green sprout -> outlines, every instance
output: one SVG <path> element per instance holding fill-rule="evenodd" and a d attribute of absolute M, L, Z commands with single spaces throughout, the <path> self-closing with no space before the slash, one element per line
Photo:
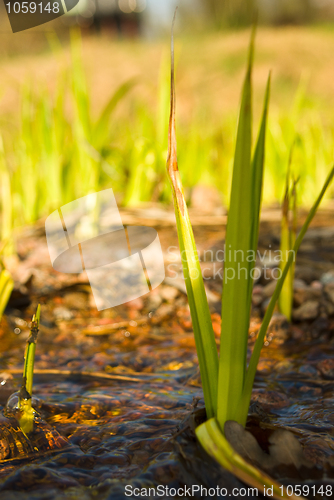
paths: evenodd
<path fill-rule="evenodd" d="M 289 254 L 294 251 L 292 250 L 296 240 L 297 228 L 297 192 L 296 187 L 299 179 L 292 179 L 292 186 L 290 189 L 290 173 L 291 153 L 289 163 L 286 181 L 285 192 L 282 207 L 281 235 L 280 252 L 281 256 L 280 269 L 282 273 L 287 262 Z M 286 279 L 283 284 L 282 291 L 279 297 L 278 303 L 281 313 L 285 315 L 288 320 L 291 321 L 293 301 L 293 291 L 295 268 L 295 258 L 289 269 Z"/>
<path fill-rule="evenodd" d="M 258 137 L 252 157 L 252 102 L 251 79 L 255 30 L 253 29 L 250 45 L 247 70 L 243 88 L 234 160 L 233 176 L 225 244 L 220 351 L 219 361 L 213 331 L 210 313 L 191 224 L 188 213 L 177 161 L 175 121 L 174 45 L 172 33 L 171 48 L 171 107 L 169 125 L 167 171 L 172 190 L 180 249 L 199 362 L 206 410 L 208 420 L 196 429 L 196 434 L 203 447 L 223 465 L 250 484 L 257 480 L 259 485 L 265 476 L 255 477 L 253 468 L 235 453 L 231 453 L 231 448 L 224 435 L 224 425 L 229 420 L 233 420 L 245 427 L 248 414 L 254 380 L 267 329 L 283 286 L 301 242 L 334 175 L 333 167 L 298 236 L 289 255 L 265 314 L 248 367 L 246 358 L 251 308 L 251 302 L 255 259 L 246 259 L 250 255 L 254 255 L 257 249 L 265 151 L 265 142 L 270 80 L 269 75 Z M 275 496 L 282 498 L 277 490 Z"/>
<path fill-rule="evenodd" d="M 30 335 L 28 339 L 25 354 L 25 360 L 23 374 L 22 385 L 18 395 L 19 397 L 19 408 L 20 416 L 18 420 L 21 429 L 26 435 L 33 431 L 34 421 L 36 413 L 31 403 L 32 397 L 33 379 L 34 369 L 35 353 L 40 321 L 40 305 L 38 305 L 36 312 L 33 317 L 31 326 Z"/>

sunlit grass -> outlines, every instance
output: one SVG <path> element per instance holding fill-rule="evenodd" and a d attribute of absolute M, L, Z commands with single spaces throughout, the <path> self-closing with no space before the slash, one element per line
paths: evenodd
<path fill-rule="evenodd" d="M 58 68 L 53 92 L 41 79 L 37 90 L 27 78 L 20 87 L 19 104 L 0 126 L 3 142 L 1 150 L 1 239 L 7 238 L 13 227 L 32 222 L 64 204 L 88 193 L 111 186 L 118 195 L 118 201 L 124 205 L 135 206 L 143 202 L 171 203 L 171 194 L 164 173 L 164 161 L 166 154 L 166 118 L 168 114 L 168 68 L 165 52 L 160 56 L 157 80 L 149 83 L 144 73 L 139 71 L 136 78 L 120 80 L 114 91 L 104 95 L 103 104 L 97 114 L 94 108 L 96 92 L 85 69 L 81 40 L 78 32 L 73 32 L 70 45 L 70 66 L 62 65 L 63 49 L 57 49 Z M 307 78 L 303 77 L 291 102 L 280 107 L 276 104 L 269 118 L 266 142 L 267 165 L 263 195 L 263 203 L 270 204 L 281 200 L 285 182 L 285 169 L 292 143 L 295 143 L 294 170 L 296 177 L 302 174 L 299 186 L 299 204 L 309 206 L 324 182 L 334 146 L 334 126 L 324 119 L 325 113 L 319 111 L 318 102 L 308 88 Z M 220 193 L 222 204 L 227 208 L 229 204 L 235 141 L 235 111 L 228 108 L 218 120 L 211 97 L 201 90 L 198 100 L 192 100 L 187 112 L 183 112 L 178 140 L 182 167 L 181 177 L 185 190 L 187 202 L 191 202 L 191 190 L 197 183 L 212 186 Z M 217 67 L 226 72 L 225 83 L 231 93 L 229 79 L 235 76 L 229 73 L 228 66 L 235 58 L 236 72 L 244 59 L 242 38 L 231 37 L 227 54 L 221 52 L 226 39 L 218 40 L 217 56 L 208 52 L 208 68 L 217 76 Z M 209 39 L 199 43 L 198 62 L 203 62 L 204 52 L 213 41 Z M 125 44 L 117 47 L 121 54 L 132 47 Z M 273 73 L 276 90 L 281 76 Z M 269 56 L 264 50 L 261 59 L 267 61 Z M 189 79 L 189 74 L 181 67 L 185 80 Z M 194 74 L 192 86 L 197 89 Z M 333 191 L 329 190 L 325 197 L 330 197 Z M 226 92 L 222 84 L 221 95 Z M 220 100 L 216 107 L 220 109 Z"/>

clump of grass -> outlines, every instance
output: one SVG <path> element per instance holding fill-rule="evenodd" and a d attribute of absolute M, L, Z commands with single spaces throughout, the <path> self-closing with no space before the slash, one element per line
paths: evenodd
<path fill-rule="evenodd" d="M 219 360 L 213 332 L 208 304 L 204 288 L 195 242 L 186 204 L 177 161 L 175 118 L 174 51 L 172 35 L 171 109 L 169 125 L 169 149 L 167 161 L 167 170 L 172 190 L 183 269 L 191 313 L 208 421 L 197 428 L 196 433 L 203 447 L 218 460 L 241 478 L 261 482 L 264 478 L 255 477 L 255 472 L 231 448 L 224 436 L 224 425 L 229 420 L 233 420 L 245 427 L 258 362 L 266 333 L 277 301 L 305 233 L 334 175 L 334 166 L 330 171 L 318 197 L 313 205 L 288 257 L 264 317 L 248 367 L 246 358 L 251 308 L 251 300 L 255 259 L 248 259 L 249 255 L 255 255 L 257 248 L 265 152 L 265 141 L 269 98 L 270 76 L 268 80 L 258 138 L 252 156 L 252 98 L 251 77 L 253 61 L 254 33 L 253 29 L 249 51 L 248 64 L 243 88 L 234 159 L 233 175 L 225 245 L 220 348 Z M 280 498 L 280 491 L 276 484 L 275 495 Z"/>
<path fill-rule="evenodd" d="M 126 81 L 108 98 L 100 115 L 95 117 L 93 110 L 93 93 L 85 74 L 79 33 L 74 31 L 71 36 L 71 65 L 66 70 L 60 65 L 54 94 L 41 82 L 36 92 L 31 82 L 25 81 L 19 91 L 20 112 L 18 116 L 10 114 L 0 127 L 4 140 L 4 147 L 0 149 L 0 184 L 1 240 L 11 237 L 13 227 L 32 222 L 47 215 L 58 207 L 90 192 L 102 189 L 111 184 L 124 206 L 154 201 L 170 203 L 171 195 L 164 169 L 166 149 L 163 139 L 166 133 L 167 115 L 166 97 L 169 85 L 165 56 L 163 54 L 158 84 L 148 83 L 150 96 L 156 94 L 154 107 L 142 97 L 141 89 L 145 84 L 145 74 L 140 78 L 141 84 L 137 93 L 129 94 L 137 80 Z M 278 111 L 271 120 L 267 136 L 266 153 L 269 162 L 265 177 L 266 189 L 263 194 L 265 204 L 280 200 L 285 180 L 285 166 L 292 142 L 297 133 L 295 151 L 295 175 L 304 174 L 299 185 L 299 199 L 302 204 L 310 205 L 326 176 L 325 167 L 332 153 L 334 136 L 331 126 L 326 125 L 306 90 L 306 85 L 302 81 L 291 109 Z M 180 148 L 179 158 L 182 164 L 182 177 L 188 202 L 192 187 L 199 183 L 217 187 L 225 206 L 229 206 L 234 150 L 234 133 L 235 113 L 229 113 L 220 121 L 215 121 L 201 102 L 184 116 L 182 130 L 178 137 Z M 115 120 L 115 113 L 120 103 L 125 104 Z M 62 53 L 58 52 L 56 62 L 62 61 Z M 6 253 L 12 250 L 11 245 L 7 245 Z"/>
<path fill-rule="evenodd" d="M 127 96 L 136 83 L 134 78 L 121 84 L 108 99 L 99 115 L 95 117 L 92 110 L 91 93 L 83 70 L 80 37 L 79 32 L 72 32 L 71 41 L 71 65 L 69 70 L 59 69 L 56 88 L 54 95 L 41 82 L 37 92 L 29 81 L 25 81 L 20 90 L 20 109 L 17 123 L 12 125 L 11 135 L 6 128 L 1 131 L 4 138 L 4 145 L 0 136 L 0 211 L 1 219 L 0 240 L 5 240 L 11 237 L 13 228 L 22 224 L 31 223 L 46 215 L 60 206 L 86 194 L 103 188 L 116 174 L 108 161 L 113 149 L 111 145 L 114 131 L 111 126 L 111 119 L 120 102 Z"/>

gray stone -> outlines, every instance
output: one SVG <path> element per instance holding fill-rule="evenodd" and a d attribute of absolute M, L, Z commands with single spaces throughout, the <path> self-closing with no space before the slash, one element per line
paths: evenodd
<path fill-rule="evenodd" d="M 54 308 L 53 313 L 56 319 L 59 320 L 63 320 L 68 321 L 72 319 L 73 317 L 73 315 L 71 311 L 67 308 L 62 306 L 57 306 L 59 307 Z"/>
<path fill-rule="evenodd" d="M 277 284 L 276 280 L 273 280 L 265 286 L 264 286 L 263 291 L 263 295 L 266 299 L 267 298 L 272 296 Z"/>
<path fill-rule="evenodd" d="M 153 310 L 157 309 L 161 304 L 162 302 L 162 298 L 160 294 L 150 294 L 148 298 L 148 307 Z"/>
<path fill-rule="evenodd" d="M 70 292 L 64 296 L 64 302 L 63 302 L 65 306 L 71 309 L 82 310 L 86 309 L 88 301 L 88 294 L 80 292 Z"/>
<path fill-rule="evenodd" d="M 326 284 L 324 288 L 325 294 L 330 301 L 334 304 L 334 284 L 328 284 L 327 286 Z"/>
<path fill-rule="evenodd" d="M 330 316 L 334 315 L 334 305 L 333 301 L 325 300 L 322 302 L 322 306 L 324 306 L 326 314 L 329 316 Z"/>
<path fill-rule="evenodd" d="M 316 281 L 312 281 L 310 285 L 313 288 L 321 290 L 323 289 L 323 284 L 318 280 L 314 280 Z"/>
<path fill-rule="evenodd" d="M 172 302 L 179 294 L 179 290 L 177 288 L 170 286 L 163 286 L 161 289 L 160 294 L 162 298 L 168 302 Z"/>
<path fill-rule="evenodd" d="M 270 332 L 271 336 L 285 340 L 288 338 L 289 334 L 289 323 L 285 316 L 279 312 L 275 312 L 273 315 L 268 328 L 268 332 Z"/>
<path fill-rule="evenodd" d="M 295 288 L 294 293 L 294 299 L 295 303 L 299 306 L 306 302 L 307 301 L 316 301 L 321 299 L 322 294 L 322 290 L 309 286 L 304 286 L 306 287 L 299 288 Z"/>
<path fill-rule="evenodd" d="M 307 365 L 304 365 L 300 366 L 298 371 L 302 374 L 311 377 L 316 377 L 318 376 L 318 372 L 316 368 L 311 365 L 305 364 Z"/>
<path fill-rule="evenodd" d="M 299 321 L 305 320 L 314 319 L 318 316 L 319 312 L 319 301 L 315 300 L 309 300 L 305 302 L 300 306 L 300 307 L 293 311 L 293 319 Z"/>
<path fill-rule="evenodd" d="M 307 286 L 307 285 L 305 281 L 301 279 L 294 279 L 293 287 L 295 291 L 295 289 L 300 289 L 308 287 Z"/>
<path fill-rule="evenodd" d="M 252 297 L 252 303 L 254 306 L 258 306 L 262 303 L 263 299 L 263 298 L 262 294 L 253 294 Z"/>
<path fill-rule="evenodd" d="M 322 275 L 320 279 L 321 283 L 324 285 L 330 284 L 334 284 L 334 270 L 331 270 Z"/>
<path fill-rule="evenodd" d="M 329 358 L 331 359 L 325 359 L 321 361 L 317 364 L 317 367 L 320 371 L 323 377 L 326 379 L 334 380 L 334 359 Z"/>
<path fill-rule="evenodd" d="M 261 306 L 261 311 L 262 309 L 263 315 L 265 313 L 267 309 L 271 299 L 270 297 L 264 299 Z"/>

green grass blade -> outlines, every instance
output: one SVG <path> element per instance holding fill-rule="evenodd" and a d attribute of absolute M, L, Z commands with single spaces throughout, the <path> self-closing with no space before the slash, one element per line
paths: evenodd
<path fill-rule="evenodd" d="M 219 369 L 217 417 L 222 428 L 226 420 L 234 419 L 237 408 L 237 403 L 241 397 L 246 369 L 247 337 L 244 333 L 248 331 L 250 308 L 249 286 L 251 263 L 245 260 L 252 241 L 252 236 L 251 232 L 253 216 L 252 188 L 251 147 L 251 77 L 254 41 L 254 32 L 253 30 L 250 47 L 248 66 L 243 89 L 236 144 L 234 163 L 230 205 L 225 244 L 224 272 L 223 281 L 222 308 L 222 326 Z M 236 307 L 240 302 L 240 308 Z"/>
<path fill-rule="evenodd" d="M 292 200 L 292 225 L 290 238 L 291 248 L 295 245 L 297 234 L 297 218 L 298 214 L 297 205 L 297 185 L 299 181 L 299 178 L 293 178 L 293 184 L 291 196 Z M 295 267 L 296 264 L 294 259 L 290 270 L 291 276 L 291 307 L 292 307 L 294 287 Z"/>
<path fill-rule="evenodd" d="M 2 316 L 8 302 L 14 286 L 14 282 L 11 276 L 7 270 L 4 269 L 0 271 L 0 322 L 2 317 Z"/>
<path fill-rule="evenodd" d="M 289 253 L 293 251 L 292 249 L 295 243 L 297 230 L 297 199 L 296 186 L 299 180 L 294 178 L 291 190 L 290 189 L 290 174 L 292 159 L 292 155 L 295 144 L 295 141 L 292 145 L 289 157 L 288 169 L 287 173 L 285 191 L 282 207 L 281 236 L 280 249 L 281 255 L 280 268 L 281 274 L 288 259 Z M 282 290 L 279 296 L 278 301 L 279 310 L 291 321 L 293 300 L 293 289 L 295 269 L 295 262 L 293 262 L 290 267 L 289 271 L 283 285 Z M 290 221 L 291 211 L 292 209 L 292 226 Z"/>
<path fill-rule="evenodd" d="M 108 135 L 109 129 L 109 123 L 110 117 L 114 111 L 117 105 L 130 91 L 134 87 L 137 82 L 137 78 L 133 78 L 128 81 L 120 85 L 119 87 L 111 97 L 108 102 L 105 106 L 94 128 L 93 133 L 93 145 L 98 149 L 105 144 Z"/>
<path fill-rule="evenodd" d="M 281 236 L 280 247 L 281 256 L 280 267 L 281 273 L 283 271 L 288 259 L 289 253 L 292 249 L 293 244 L 291 240 L 291 235 L 289 218 L 290 214 L 290 173 L 291 153 L 286 181 L 285 193 L 282 206 Z M 290 322 L 291 318 L 293 295 L 293 270 L 291 266 L 282 287 L 282 290 L 279 296 L 278 301 L 279 309 L 286 317 Z"/>
<path fill-rule="evenodd" d="M 270 90 L 270 76 L 269 74 L 266 90 L 262 117 L 259 132 L 252 163 L 252 178 L 253 208 L 253 216 L 251 222 L 251 240 L 250 249 L 254 258 L 249 268 L 248 293 L 247 306 L 249 312 L 251 303 L 253 282 L 252 274 L 255 264 L 255 258 L 257 249 L 259 229 L 261 203 L 262 195 L 263 177 L 265 154 L 266 132 L 268 111 Z M 240 409 L 238 402 L 234 419 L 240 423 L 243 419 L 243 415 L 239 413 Z M 247 343 L 248 333 L 248 327 L 245 331 L 245 338 Z M 249 315 L 248 317 L 248 326 L 249 324 Z"/>
<path fill-rule="evenodd" d="M 288 320 L 291 321 L 292 308 L 293 292 L 293 278 L 292 267 L 291 267 L 284 282 L 281 293 L 278 300 L 279 308 L 280 312 L 285 315 Z M 290 251 L 292 251 L 291 244 L 290 231 L 287 218 L 283 213 L 281 224 L 281 237 L 280 250 L 281 254 L 280 269 L 282 273 L 287 262 Z"/>
<path fill-rule="evenodd" d="M 262 323 L 253 351 L 246 376 L 244 389 L 240 406 L 243 416 L 241 424 L 245 425 L 247 417 L 248 409 L 251 397 L 252 389 L 259 359 L 265 336 L 277 301 L 280 294 L 286 277 L 293 262 L 305 234 L 331 181 L 333 180 L 334 174 L 334 166 L 330 172 L 317 199 L 313 205 L 301 229 L 293 247 L 293 252 L 291 252 L 282 274 L 280 278 L 278 279 L 274 293 L 269 304 Z"/>
<path fill-rule="evenodd" d="M 13 215 L 13 205 L 12 201 L 13 197 L 11 185 L 11 181 L 5 154 L 2 137 L 0 134 L 0 224 L 0 241 L 11 242 L 12 235 Z M 4 254 L 9 254 L 13 252 L 12 244 L 7 244 L 5 248 Z"/>
<path fill-rule="evenodd" d="M 218 369 L 218 354 L 206 295 L 191 224 L 188 213 L 177 163 L 177 156 L 175 122 L 175 96 L 174 73 L 174 58 L 173 35 L 172 38 L 171 104 L 169 126 L 169 137 L 167 165 L 167 170 L 172 189 L 180 249 L 181 253 L 184 277 L 188 296 L 201 375 L 205 402 L 208 419 L 216 414 Z"/>
<path fill-rule="evenodd" d="M 256 145 L 252 163 L 252 183 L 253 201 L 254 213 L 252 223 L 252 228 L 251 232 L 252 238 L 251 248 L 255 255 L 257 250 L 259 229 L 260 213 L 262 197 L 263 176 L 265 155 L 266 133 L 270 91 L 271 75 L 269 74 L 265 93 L 264 106 L 257 143 Z M 250 294 L 252 290 L 252 283 L 250 283 Z"/>

